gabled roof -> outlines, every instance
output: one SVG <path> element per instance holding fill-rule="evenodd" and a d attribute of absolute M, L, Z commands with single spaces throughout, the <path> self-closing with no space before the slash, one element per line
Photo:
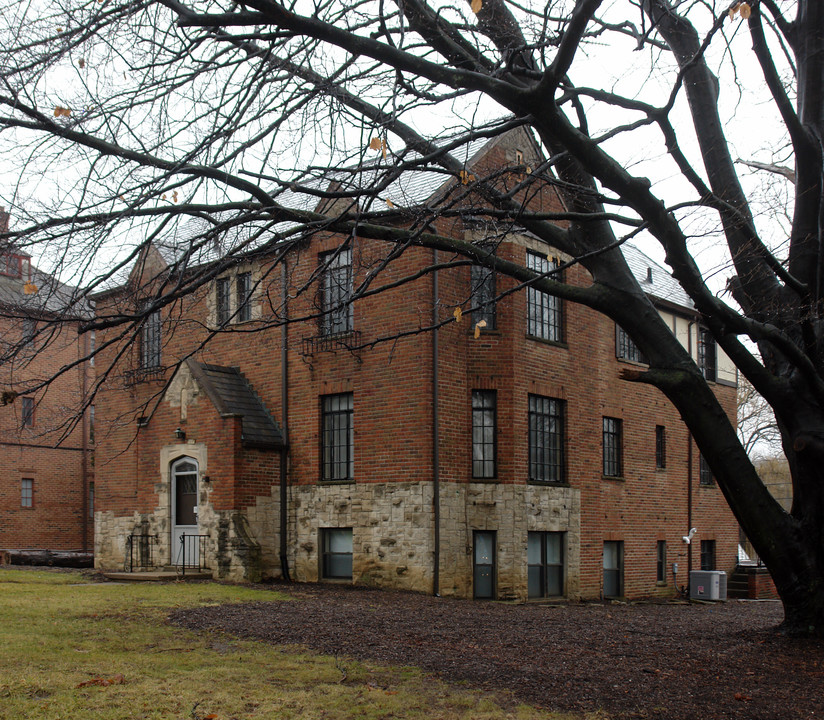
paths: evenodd
<path fill-rule="evenodd" d="M 371 210 L 422 208 L 433 205 L 454 188 L 460 190 L 461 186 L 451 173 L 431 169 L 431 163 L 418 168 L 414 163 L 422 157 L 412 151 L 403 158 L 408 167 L 384 187 L 386 178 L 393 169 L 391 158 L 385 161 L 359 162 L 349 167 L 319 169 L 313 174 L 272 194 L 280 205 L 291 209 L 321 212 L 324 204 L 329 205 L 330 200 L 320 200 L 318 192 L 334 187 L 335 191 L 361 196 L 356 200 L 363 206 L 364 199 L 371 202 Z M 235 225 L 227 215 L 230 226 L 219 232 L 214 241 L 203 241 L 201 236 L 216 225 L 204 219 L 194 220 L 176 226 L 173 231 L 153 244 L 167 266 L 190 267 L 217 261 L 232 253 L 252 251 L 271 239 L 272 228 L 259 218 Z M 654 261 L 636 246 L 626 243 L 621 248 L 628 265 L 644 291 L 655 300 L 691 311 L 695 305 L 666 267 Z M 508 133 L 525 131 L 517 128 L 490 138 L 478 138 L 452 149 L 450 154 L 471 169 Z M 436 142 L 443 147 L 454 141 L 454 137 L 443 137 Z M 289 224 L 283 223 L 276 229 L 286 229 Z M 525 133 L 527 143 L 532 136 Z M 199 244 L 192 246 L 197 237 Z"/>
<path fill-rule="evenodd" d="M 220 415 L 224 417 L 240 416 L 242 425 L 242 442 L 245 447 L 264 449 L 278 449 L 284 447 L 283 436 L 279 427 L 247 379 L 237 367 L 229 367 L 206 364 L 188 358 L 186 362 L 193 377 L 208 396 Z"/>

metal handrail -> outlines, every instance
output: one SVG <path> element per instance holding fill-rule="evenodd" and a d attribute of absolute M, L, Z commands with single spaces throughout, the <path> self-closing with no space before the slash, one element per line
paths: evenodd
<path fill-rule="evenodd" d="M 181 574 L 184 578 L 186 569 L 194 569 L 199 571 L 205 568 L 205 559 L 206 541 L 210 535 L 191 534 L 181 533 L 180 538 L 181 548 L 180 561 Z M 197 561 L 187 562 L 187 548 L 190 559 L 195 555 L 194 550 L 197 549 L 196 557 Z"/>
<path fill-rule="evenodd" d="M 152 539 L 156 545 L 158 542 L 158 536 L 146 534 L 136 534 L 127 536 L 126 541 L 126 550 L 128 555 L 129 565 L 129 572 L 134 572 L 135 567 L 145 569 L 154 567 L 152 548 Z M 137 553 L 137 562 L 135 562 L 135 553 Z"/>

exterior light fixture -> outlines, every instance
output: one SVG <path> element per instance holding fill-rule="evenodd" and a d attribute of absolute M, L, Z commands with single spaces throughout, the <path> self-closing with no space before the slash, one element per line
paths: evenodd
<path fill-rule="evenodd" d="M 175 437 L 179 440 L 181 441 L 185 441 L 186 437 L 186 433 L 182 428 L 178 427 L 174 432 Z"/>

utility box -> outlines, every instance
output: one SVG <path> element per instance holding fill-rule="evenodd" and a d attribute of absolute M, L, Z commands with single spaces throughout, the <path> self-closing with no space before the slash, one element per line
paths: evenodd
<path fill-rule="evenodd" d="M 711 571 L 695 570 L 690 572 L 690 599 L 706 600 L 713 601 L 725 601 L 727 598 L 727 577 L 725 571 Z"/>

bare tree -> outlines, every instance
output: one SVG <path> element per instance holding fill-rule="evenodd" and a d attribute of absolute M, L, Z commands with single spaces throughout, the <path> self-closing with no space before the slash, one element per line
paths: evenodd
<path fill-rule="evenodd" d="M 780 432 L 772 410 L 764 399 L 745 378 L 739 381 L 737 392 L 737 427 L 739 438 L 747 454 L 756 462 L 777 456 L 781 454 L 780 439 Z"/>
<path fill-rule="evenodd" d="M 219 246 L 220 265 L 241 252 L 298 241 L 315 232 L 353 233 L 387 242 L 386 264 L 413 245 L 435 248 L 603 312 L 627 330 L 650 364 L 629 379 L 659 388 L 681 412 L 742 527 L 771 571 L 785 607 L 789 632 L 824 634 L 824 353 L 822 346 L 824 67 L 824 4 L 810 0 L 735 2 L 730 6 L 661 0 L 603 5 L 597 0 L 561 0 L 541 5 L 495 0 L 453 4 L 425 0 L 285 3 L 274 0 L 3 1 L 0 119 L 3 161 L 17 168 L 3 198 L 18 222 L 7 238 L 91 293 L 114 281 L 149 241 L 177 242 L 182 265 Z M 770 496 L 706 379 L 653 307 L 618 250 L 624 240 L 641 234 L 655 241 L 713 337 L 774 412 L 793 477 L 793 507 L 788 513 Z M 593 279 L 590 287 L 574 287 L 497 258 L 484 247 L 438 232 L 438 221 L 469 214 L 499 231 L 521 227 L 584 265 Z M 528 129 L 545 149 L 546 161 L 532 168 L 514 163 L 507 173 L 468 174 L 466 145 L 518 126 Z M 744 188 L 755 165 L 794 168 L 788 233 L 763 224 L 757 194 Z M 220 268 L 165 276 L 144 308 L 98 318 L 86 327 L 117 327 L 123 337 L 136 332 L 144 316 L 210 281 Z M 405 205 L 403 196 L 390 196 L 400 175 L 410 171 L 455 178 L 454 191 L 428 206 Z M 534 212 L 528 200 L 550 186 L 564 199 L 564 213 Z M 751 99 L 746 70 L 759 68 L 769 106 L 756 97 L 758 115 L 743 115 Z M 742 145 L 748 134 L 775 152 L 765 155 Z M 379 288 L 379 264 L 359 294 Z M 726 274 L 730 297 L 715 292 L 718 273 Z"/>

